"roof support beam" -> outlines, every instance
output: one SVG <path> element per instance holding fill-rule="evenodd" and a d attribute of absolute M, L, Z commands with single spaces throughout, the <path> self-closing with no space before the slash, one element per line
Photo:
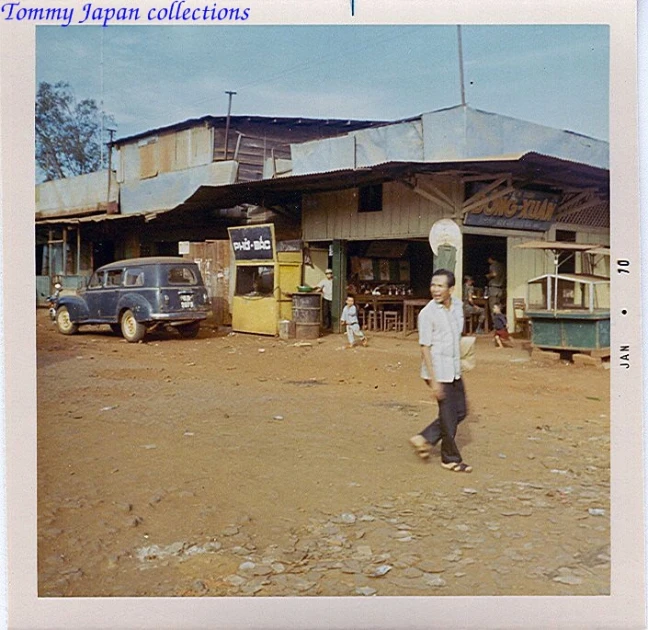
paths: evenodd
<path fill-rule="evenodd" d="M 574 195 L 566 199 L 564 197 L 560 205 L 560 208 L 566 210 L 571 208 L 583 202 L 588 198 L 591 197 L 593 191 L 589 190 L 571 191 L 575 193 Z"/>
<path fill-rule="evenodd" d="M 406 180 L 400 180 L 402 184 L 410 188 L 413 192 L 443 208 L 445 210 L 454 213 L 456 209 L 454 204 L 450 198 L 437 188 L 431 184 L 432 192 L 421 187 L 416 181 L 413 183 Z"/>
<path fill-rule="evenodd" d="M 497 179 L 502 178 L 509 178 L 513 175 L 510 173 L 492 173 L 494 174 L 471 175 L 467 175 L 461 178 L 462 183 L 472 182 L 477 181 L 488 181 Z"/>
<path fill-rule="evenodd" d="M 504 188 L 472 203 L 465 204 L 462 208 L 462 216 L 465 216 L 466 214 L 479 207 L 497 199 L 503 197 L 516 191 L 517 190 L 513 185 L 509 185 Z"/>
<path fill-rule="evenodd" d="M 484 188 L 480 190 L 471 197 L 463 202 L 462 209 L 464 209 L 476 203 L 481 199 L 488 196 L 491 192 L 506 182 L 510 188 L 512 184 L 512 176 L 508 174 L 500 177 Z"/>

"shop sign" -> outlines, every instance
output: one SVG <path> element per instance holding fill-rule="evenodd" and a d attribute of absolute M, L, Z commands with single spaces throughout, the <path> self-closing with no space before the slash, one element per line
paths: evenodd
<path fill-rule="evenodd" d="M 540 231 L 546 231 L 551 227 L 554 215 L 559 203 L 559 196 L 531 191 L 516 191 L 507 196 L 492 200 L 473 209 L 466 214 L 464 220 L 464 225 Z"/>
<path fill-rule="evenodd" d="M 262 225 L 228 228 L 231 243 L 234 254 L 236 260 L 274 260 L 274 239 L 273 226 L 269 224 Z"/>

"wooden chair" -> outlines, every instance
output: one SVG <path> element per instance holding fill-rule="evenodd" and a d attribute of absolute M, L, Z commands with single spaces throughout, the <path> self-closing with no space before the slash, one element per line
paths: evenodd
<path fill-rule="evenodd" d="M 396 330 L 402 330 L 402 321 L 401 314 L 397 311 L 389 311 L 385 310 L 383 313 L 383 331 Z"/>
<path fill-rule="evenodd" d="M 382 330 L 382 311 L 369 310 L 367 314 L 367 329 L 371 331 L 377 331 Z"/>
<path fill-rule="evenodd" d="M 519 331 L 524 339 L 528 339 L 530 335 L 530 320 L 526 313 L 526 304 L 524 298 L 513 298 L 512 302 L 514 323 L 514 332 L 517 333 Z"/>
<path fill-rule="evenodd" d="M 479 319 L 479 315 L 475 313 L 464 316 L 465 323 L 464 324 L 464 332 L 468 334 L 472 334 L 477 328 Z"/>

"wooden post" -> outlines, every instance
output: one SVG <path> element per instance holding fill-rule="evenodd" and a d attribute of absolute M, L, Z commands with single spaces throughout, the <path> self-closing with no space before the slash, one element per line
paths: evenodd
<path fill-rule="evenodd" d="M 343 240 L 333 240 L 332 246 L 333 246 L 332 266 L 333 274 L 333 296 L 331 313 L 332 321 L 332 330 L 336 333 L 340 333 L 340 317 L 344 303 L 346 299 L 347 255 L 347 241 Z"/>
<path fill-rule="evenodd" d="M 77 265 L 76 274 L 79 275 L 81 274 L 81 233 L 80 235 L 81 228 L 80 224 L 77 228 L 77 241 L 76 245 L 77 253 Z"/>

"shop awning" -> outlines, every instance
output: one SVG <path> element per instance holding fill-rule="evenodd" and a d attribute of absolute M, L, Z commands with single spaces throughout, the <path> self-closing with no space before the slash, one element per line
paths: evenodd
<path fill-rule="evenodd" d="M 606 284 L 610 282 L 610 278 L 609 277 L 584 274 L 554 273 L 547 274 L 544 274 L 535 278 L 528 280 L 527 283 L 539 282 L 548 278 L 561 280 L 565 280 L 585 284 Z"/>

